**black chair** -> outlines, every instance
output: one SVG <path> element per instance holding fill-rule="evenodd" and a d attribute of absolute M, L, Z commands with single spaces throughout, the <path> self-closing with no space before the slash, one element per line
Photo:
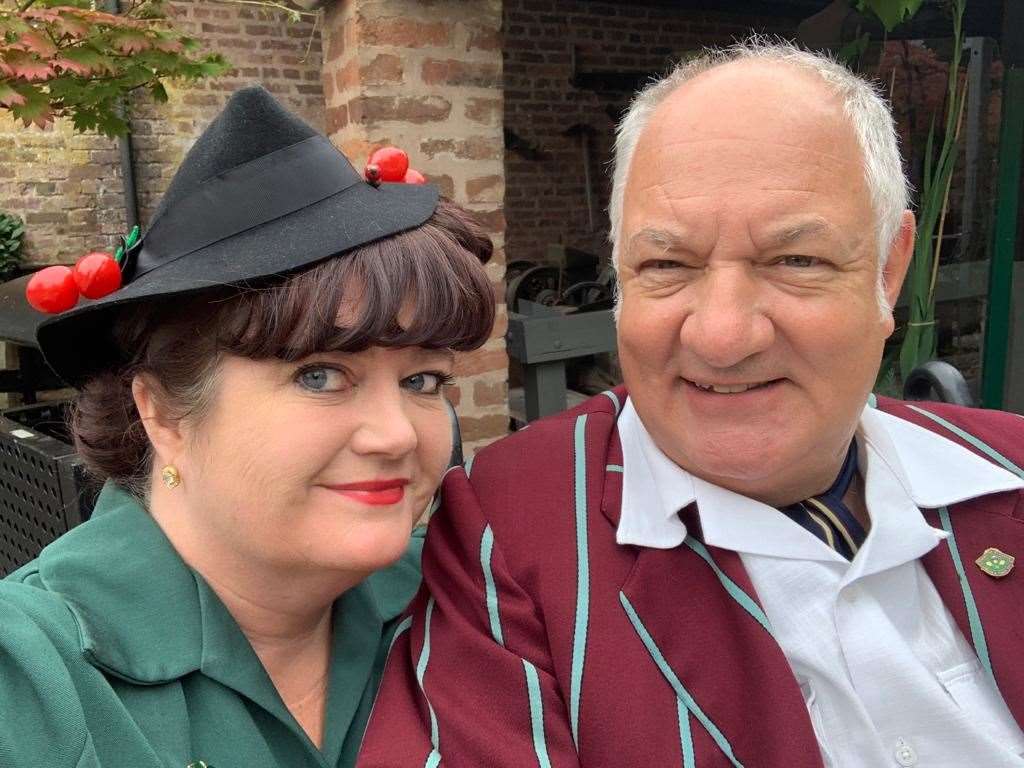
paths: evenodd
<path fill-rule="evenodd" d="M 913 369 L 903 384 L 903 396 L 905 400 L 921 401 L 930 400 L 970 407 L 974 407 L 975 403 L 965 378 L 957 368 L 948 363 L 940 361 L 929 361 Z"/>
<path fill-rule="evenodd" d="M 90 516 L 98 489 L 85 473 L 83 463 L 70 443 L 65 424 L 67 401 L 62 401 L 9 409 L 0 415 L 0 578 L 35 557 L 44 546 Z"/>

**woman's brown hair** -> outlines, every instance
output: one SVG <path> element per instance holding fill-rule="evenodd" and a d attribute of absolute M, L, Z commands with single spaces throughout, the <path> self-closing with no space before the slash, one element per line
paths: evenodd
<path fill-rule="evenodd" d="M 467 351 L 481 346 L 490 335 L 495 313 L 495 295 L 482 265 L 491 256 L 492 242 L 467 212 L 443 198 L 431 218 L 417 228 L 359 247 L 295 274 L 269 279 L 257 285 L 225 286 L 187 298 L 176 298 L 125 310 L 116 322 L 116 334 L 123 362 L 86 382 L 72 407 L 71 426 L 75 446 L 91 473 L 101 480 L 110 479 L 140 495 L 146 493 L 150 475 L 150 445 L 134 403 L 131 388 L 134 377 L 145 373 L 160 386 L 162 404 L 174 418 L 201 418 L 215 391 L 216 372 L 223 355 L 294 361 L 319 351 L 358 352 L 371 346 L 447 348 Z M 337 323 L 343 301 L 357 312 L 338 327 Z M 407 321 L 401 326 L 397 319 L 400 312 Z"/>

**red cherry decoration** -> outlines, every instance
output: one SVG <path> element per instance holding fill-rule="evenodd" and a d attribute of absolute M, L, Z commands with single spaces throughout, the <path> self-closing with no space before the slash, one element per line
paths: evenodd
<path fill-rule="evenodd" d="M 402 182 L 409 167 L 409 158 L 406 152 L 396 147 L 389 146 L 375 150 L 369 158 L 368 163 L 376 166 L 380 169 L 381 181 L 388 182 Z"/>
<path fill-rule="evenodd" d="M 375 187 L 379 186 L 381 182 L 381 175 L 380 168 L 375 164 L 370 163 L 365 167 L 364 176 L 369 184 Z"/>
<path fill-rule="evenodd" d="M 427 182 L 426 178 L 418 171 L 412 168 L 409 168 L 406 173 L 403 181 L 408 184 L 426 184 Z"/>
<path fill-rule="evenodd" d="M 87 298 L 94 299 L 102 298 L 121 287 L 122 281 L 121 269 L 116 260 L 108 253 L 96 251 L 86 254 L 77 261 L 73 270 L 74 279 L 81 294 Z"/>
<path fill-rule="evenodd" d="M 72 308 L 78 302 L 79 291 L 71 269 L 66 266 L 50 266 L 36 272 L 30 279 L 26 287 L 26 297 L 30 305 L 39 311 L 50 314 L 56 314 Z"/>

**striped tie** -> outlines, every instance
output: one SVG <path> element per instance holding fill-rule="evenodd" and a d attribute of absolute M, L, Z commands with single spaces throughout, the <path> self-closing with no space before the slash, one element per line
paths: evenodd
<path fill-rule="evenodd" d="M 857 472 L 857 458 L 856 441 L 853 440 L 843 466 L 835 482 L 826 492 L 781 509 L 783 513 L 808 530 L 848 560 L 852 560 L 866 537 L 866 531 L 842 501 Z"/>

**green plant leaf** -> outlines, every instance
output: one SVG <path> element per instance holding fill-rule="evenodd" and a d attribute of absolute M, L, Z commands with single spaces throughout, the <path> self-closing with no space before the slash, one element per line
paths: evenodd
<path fill-rule="evenodd" d="M 923 0 L 858 0 L 857 7 L 858 11 L 870 13 L 880 20 L 887 32 L 891 32 L 898 25 L 913 16 L 921 7 Z"/>
<path fill-rule="evenodd" d="M 163 84 L 159 80 L 150 86 L 150 92 L 154 100 L 159 103 L 166 103 L 168 100 L 168 94 Z"/>
<path fill-rule="evenodd" d="M 26 98 L 9 84 L 0 79 L 0 104 L 7 107 L 20 106 L 25 104 Z"/>
<path fill-rule="evenodd" d="M 61 57 L 78 64 L 88 69 L 92 72 L 110 72 L 113 67 L 113 61 L 110 56 L 103 53 L 91 45 L 82 45 L 71 48 L 66 48 L 61 51 Z"/>
<path fill-rule="evenodd" d="M 908 326 L 906 333 L 899 352 L 899 370 L 901 378 L 905 380 L 918 363 L 919 345 L 920 335 L 916 326 Z"/>
<path fill-rule="evenodd" d="M 836 54 L 838 60 L 849 67 L 853 68 L 855 64 L 859 61 L 866 51 L 870 42 L 870 37 L 869 33 L 866 33 L 844 45 Z"/>
<path fill-rule="evenodd" d="M 918 365 L 935 357 L 937 350 L 937 335 L 935 323 L 935 298 L 932 285 L 932 274 L 935 267 L 936 239 L 943 209 L 946 204 L 946 190 L 955 168 L 959 153 L 959 143 L 956 138 L 956 125 L 965 94 L 959 83 L 959 64 L 962 45 L 964 0 L 953 0 L 953 57 L 947 73 L 949 96 L 946 101 L 945 130 L 936 157 L 936 115 L 932 117 L 925 149 L 922 191 L 919 203 L 917 236 L 907 284 L 909 305 L 908 325 L 899 352 L 899 370 L 904 379 Z M 920 1 L 887 4 L 882 0 L 860 0 L 864 6 L 881 4 L 911 6 L 914 13 L 920 6 Z"/>
<path fill-rule="evenodd" d="M 110 40 L 114 47 L 123 54 L 135 54 L 152 48 L 153 44 L 143 30 L 129 29 L 118 29 L 111 33 Z"/>
<path fill-rule="evenodd" d="M 23 220 L 18 216 L 0 211 L 0 280 L 7 280 L 21 265 L 21 251 L 23 242 L 24 226 Z"/>
<path fill-rule="evenodd" d="M 26 125 L 34 124 L 40 127 L 45 127 L 52 119 L 52 110 L 46 93 L 36 86 L 17 88 L 26 101 L 22 104 L 10 107 L 12 114 Z"/>
<path fill-rule="evenodd" d="M 121 117 L 113 111 L 98 112 L 97 129 L 106 136 L 118 136 L 126 134 L 129 129 L 129 125 L 126 120 Z"/>

